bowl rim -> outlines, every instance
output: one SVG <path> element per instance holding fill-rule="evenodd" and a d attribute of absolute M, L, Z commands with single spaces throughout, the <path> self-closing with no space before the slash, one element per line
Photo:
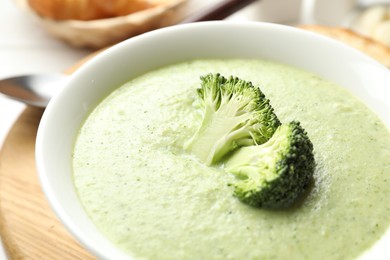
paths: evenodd
<path fill-rule="evenodd" d="M 144 43 L 149 42 L 167 35 L 179 35 L 184 32 L 193 31 L 200 32 L 200 29 L 209 30 L 225 29 L 236 30 L 243 29 L 265 31 L 270 30 L 277 34 L 293 34 L 311 41 L 310 44 L 320 43 L 349 54 L 357 59 L 379 71 L 381 75 L 388 72 L 388 69 L 378 62 L 357 50 L 335 40 L 311 32 L 285 25 L 261 22 L 246 22 L 214 21 L 212 22 L 202 22 L 190 24 L 177 25 L 156 30 L 134 37 L 113 46 L 102 52 L 88 61 L 72 75 L 67 88 L 65 88 L 50 102 L 43 115 L 38 129 L 36 143 L 36 164 L 42 189 L 52 209 L 69 232 L 86 248 L 95 255 L 102 258 L 110 258 L 110 256 L 95 246 L 94 241 L 75 226 L 74 221 L 58 201 L 56 193 L 51 184 L 49 178 L 50 173 L 46 171 L 44 151 L 45 147 L 45 139 L 48 132 L 48 123 L 56 118 L 56 114 L 60 108 L 59 103 L 64 97 L 64 93 L 69 93 L 76 90 L 77 82 L 81 80 L 85 74 L 91 73 L 91 71 L 98 70 L 98 66 L 111 60 L 113 56 L 118 55 L 125 50 Z M 124 254 L 118 254 L 119 258 L 127 259 L 132 257 Z M 390 228 L 385 235 L 390 241 Z M 390 80 L 390 74 L 387 78 Z M 386 124 L 388 128 L 390 124 Z"/>

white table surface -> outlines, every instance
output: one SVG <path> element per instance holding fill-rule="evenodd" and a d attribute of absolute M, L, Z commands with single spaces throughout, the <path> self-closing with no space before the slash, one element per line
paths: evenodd
<path fill-rule="evenodd" d="M 42 72 L 59 72 L 64 70 L 72 65 L 90 52 L 89 50 L 75 48 L 68 45 L 48 34 L 36 18 L 24 12 L 17 6 L 13 0 L 0 0 L 0 78 L 21 74 L 37 73 Z M 250 20 L 283 23 L 287 23 L 298 20 L 300 5 L 300 0 L 262 0 L 262 1 L 251 5 L 230 17 L 229 20 Z M 0 149 L 10 129 L 17 118 L 26 107 L 22 104 L 8 99 L 0 95 Z M 6 256 L 0 242 L 0 259 L 6 259 Z"/>

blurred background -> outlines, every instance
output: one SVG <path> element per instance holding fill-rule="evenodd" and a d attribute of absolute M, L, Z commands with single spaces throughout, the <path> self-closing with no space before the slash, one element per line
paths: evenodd
<path fill-rule="evenodd" d="M 1 0 L 0 5 L 0 79 L 12 74 L 29 73 L 33 72 L 62 71 L 70 66 L 93 50 L 84 46 L 75 46 L 59 38 L 55 31 L 60 34 L 68 34 L 70 38 L 79 38 L 87 36 L 69 33 L 69 31 L 80 29 L 81 25 L 62 25 L 57 27 L 47 23 L 45 17 L 39 16 L 37 11 L 28 6 L 28 0 Z M 316 24 L 334 26 L 343 26 L 350 27 L 351 18 L 356 16 L 356 12 L 361 12 L 363 7 L 372 4 L 390 3 L 385 0 L 307 0 L 258 0 L 227 18 L 227 20 L 236 21 L 248 20 L 253 21 L 264 21 L 291 25 L 306 24 Z M 224 0 L 185 0 L 171 15 L 170 20 L 166 23 L 179 21 L 187 16 Z M 387 14 L 376 14 L 380 17 L 372 18 L 377 20 L 390 18 L 390 10 Z M 111 26 L 101 22 L 95 28 Z M 85 24 L 93 24 L 94 21 L 84 21 Z M 128 24 L 129 28 L 135 24 Z M 145 22 L 140 19 L 139 23 Z M 93 29 L 89 33 L 93 34 Z"/>

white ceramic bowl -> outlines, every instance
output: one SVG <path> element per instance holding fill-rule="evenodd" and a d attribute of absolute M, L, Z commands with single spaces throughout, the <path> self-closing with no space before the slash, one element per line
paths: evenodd
<path fill-rule="evenodd" d="M 351 48 L 327 38 L 295 28 L 275 24 L 257 23 L 208 22 L 195 24 L 176 26 L 155 31 L 130 39 L 111 48 L 89 61 L 73 75 L 67 87 L 51 101 L 44 114 L 39 127 L 36 146 L 36 160 L 42 187 L 55 212 L 69 230 L 87 249 L 100 258 L 109 259 L 127 259 L 128 257 L 109 242 L 90 221 L 83 209 L 76 194 L 72 179 L 71 160 L 72 149 L 78 131 L 86 117 L 101 100 L 116 88 L 136 76 L 162 66 L 195 58 L 255 58 L 268 59 L 298 67 L 317 74 L 348 89 L 376 111 L 390 130 L 390 72 L 384 67 L 367 56 Z M 390 255 L 390 231 L 370 250 L 363 256 L 372 259 L 389 259 Z"/>

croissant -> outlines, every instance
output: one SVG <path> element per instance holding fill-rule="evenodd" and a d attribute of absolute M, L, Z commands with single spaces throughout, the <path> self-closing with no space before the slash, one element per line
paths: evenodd
<path fill-rule="evenodd" d="M 144 0 L 28 0 L 29 5 L 34 11 L 40 15 L 40 16 L 57 20 L 66 20 L 70 19 L 79 20 L 92 20 L 105 18 L 125 15 L 156 6 L 158 4 L 156 0 L 152 1 Z"/>

